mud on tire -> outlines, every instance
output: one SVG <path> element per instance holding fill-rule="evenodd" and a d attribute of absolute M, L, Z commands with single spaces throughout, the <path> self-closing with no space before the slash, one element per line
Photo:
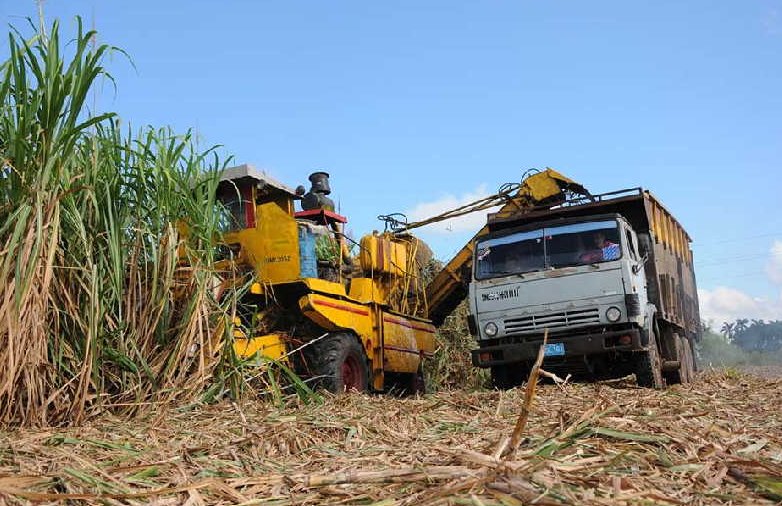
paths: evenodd
<path fill-rule="evenodd" d="M 676 359 L 680 362 L 679 370 L 672 371 L 664 375 L 666 381 L 669 385 L 676 384 L 686 384 L 692 381 L 694 373 L 694 365 L 692 351 L 690 341 L 685 337 L 674 334 L 675 340 Z"/>
<path fill-rule="evenodd" d="M 337 394 L 352 390 L 366 392 L 369 388 L 369 369 L 367 357 L 361 344 L 355 336 L 349 333 L 333 333 L 322 339 L 315 342 L 304 348 L 303 352 L 308 371 L 314 379 L 313 385 Z"/>
<path fill-rule="evenodd" d="M 657 338 L 651 329 L 648 333 L 648 339 L 647 350 L 636 352 L 635 359 L 635 371 L 636 381 L 639 386 L 658 389 L 664 388 L 664 384 L 661 367 L 661 360 L 657 344 Z"/>

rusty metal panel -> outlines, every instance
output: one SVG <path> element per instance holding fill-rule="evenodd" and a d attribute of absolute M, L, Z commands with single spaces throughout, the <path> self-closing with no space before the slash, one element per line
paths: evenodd
<path fill-rule="evenodd" d="M 658 308 L 663 319 L 690 335 L 698 335 L 700 326 L 700 320 L 692 254 L 689 245 L 691 241 L 689 236 L 681 225 L 650 192 L 645 192 L 646 208 L 649 214 L 653 233 L 660 236 L 655 242 L 653 249 L 653 261 L 646 267 L 653 272 L 648 282 L 658 282 L 659 303 Z"/>

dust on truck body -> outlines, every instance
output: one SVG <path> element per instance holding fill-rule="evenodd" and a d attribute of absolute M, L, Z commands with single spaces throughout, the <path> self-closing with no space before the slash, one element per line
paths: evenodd
<path fill-rule="evenodd" d="M 699 338 L 700 321 L 690 238 L 679 223 L 650 192 L 638 188 L 601 195 L 582 197 L 554 208 L 534 209 L 519 213 L 499 213 L 488 218 L 488 234 L 477 239 L 474 246 L 473 279 L 469 287 L 470 328 L 477 336 L 479 347 L 472 353 L 474 365 L 491 369 L 493 385 L 504 389 L 523 382 L 548 330 L 544 366 L 548 370 L 594 377 L 615 377 L 635 373 L 639 385 L 659 388 L 667 384 L 690 381 L 695 371 L 693 342 Z"/>

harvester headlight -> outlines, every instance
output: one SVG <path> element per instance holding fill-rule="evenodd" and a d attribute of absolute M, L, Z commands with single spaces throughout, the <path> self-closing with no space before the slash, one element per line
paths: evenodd
<path fill-rule="evenodd" d="M 498 331 L 498 327 L 494 322 L 490 322 L 485 325 L 484 330 L 485 334 L 489 337 L 493 337 L 497 335 Z"/>
<path fill-rule="evenodd" d="M 621 311 L 619 308 L 615 307 L 611 307 L 607 309 L 606 314 L 606 318 L 607 318 L 609 322 L 616 322 L 620 319 L 621 315 Z"/>

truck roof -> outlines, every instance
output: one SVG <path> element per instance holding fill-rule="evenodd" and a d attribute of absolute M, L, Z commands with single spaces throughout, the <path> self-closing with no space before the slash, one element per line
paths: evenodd
<path fill-rule="evenodd" d="M 553 208 L 543 207 L 534 208 L 525 214 L 502 218 L 490 213 L 488 220 L 489 229 L 495 230 L 552 220 L 611 214 L 619 214 L 626 218 L 634 228 L 644 230 L 653 230 L 656 235 L 664 235 L 670 228 L 670 233 L 680 234 L 688 244 L 692 240 L 679 222 L 652 193 L 639 187 L 585 197 L 580 197 L 568 200 L 562 205 Z"/>

